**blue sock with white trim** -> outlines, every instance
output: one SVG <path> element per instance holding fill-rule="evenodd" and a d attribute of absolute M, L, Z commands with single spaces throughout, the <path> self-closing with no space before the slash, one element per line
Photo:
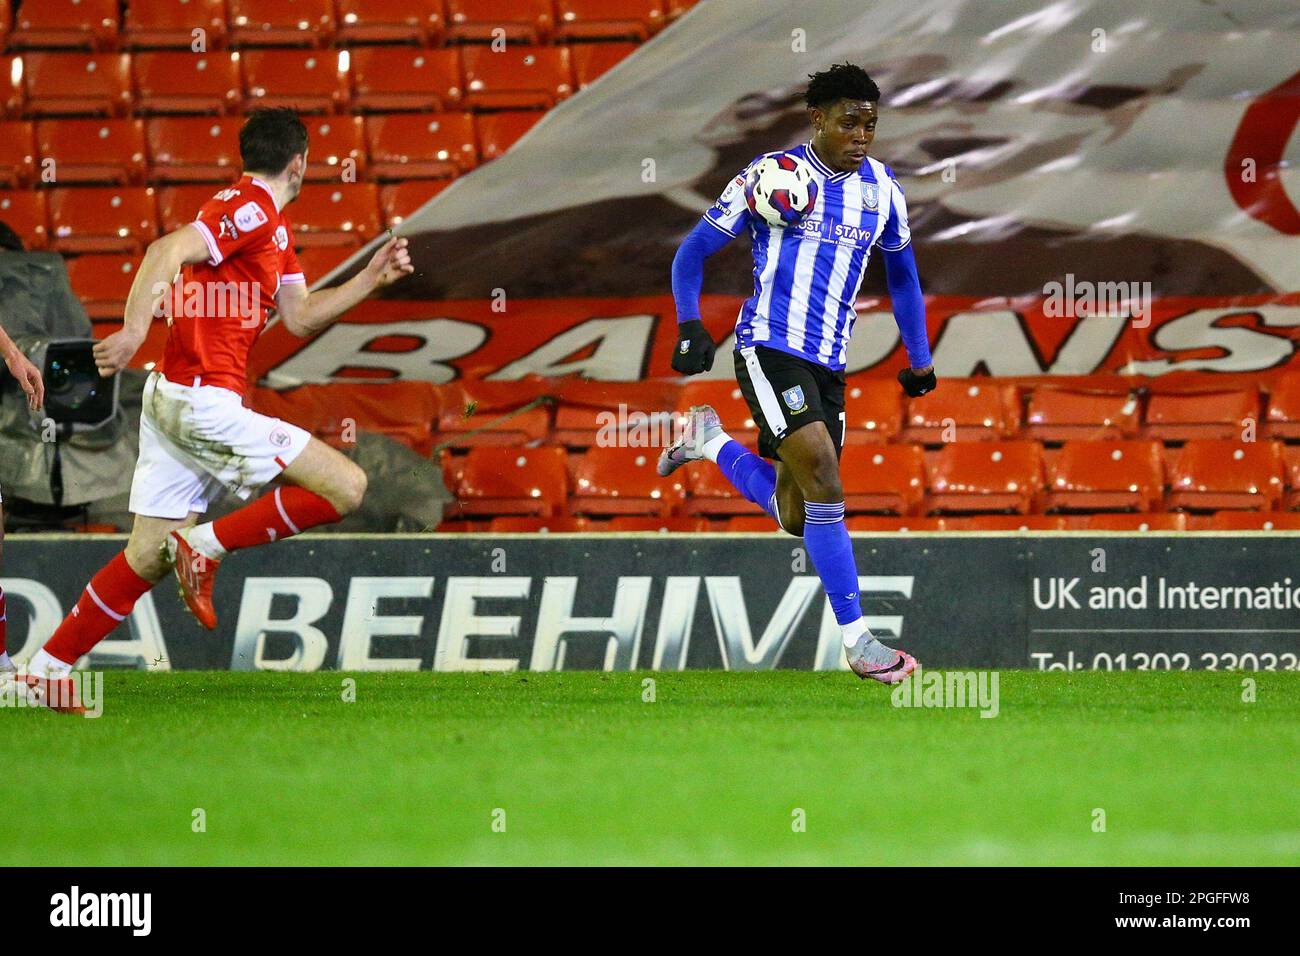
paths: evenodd
<path fill-rule="evenodd" d="M 776 518 L 774 498 L 776 485 L 775 468 L 771 463 L 751 452 L 734 439 L 729 439 L 717 451 L 716 462 L 723 474 L 745 498 L 758 505 Z"/>
<path fill-rule="evenodd" d="M 862 618 L 858 589 L 858 574 L 851 540 L 845 524 L 845 502 L 822 503 L 805 501 L 805 515 L 804 538 L 809 556 L 822 582 L 840 627 L 853 624 Z"/>

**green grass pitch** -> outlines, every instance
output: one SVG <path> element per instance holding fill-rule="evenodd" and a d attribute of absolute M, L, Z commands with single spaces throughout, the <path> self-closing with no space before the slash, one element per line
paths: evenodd
<path fill-rule="evenodd" d="M 103 717 L 88 720 L 23 709 L 3 711 L 8 771 L 5 811 L 14 828 L 0 853 L 4 865 L 745 864 L 940 865 L 944 864 L 1293 865 L 1300 861 L 1300 673 L 1001 672 L 999 717 L 982 719 L 975 710 L 894 708 L 888 690 L 842 673 L 768 672 L 434 674 L 108 673 Z M 1255 678 L 1257 701 L 1242 702 L 1244 677 Z M 346 678 L 356 680 L 356 701 L 342 700 Z M 194 810 L 204 812 L 206 831 L 193 832 Z M 645 679 L 654 679 L 654 702 L 643 702 Z M 1094 832 L 1097 808 L 1105 813 L 1105 832 Z"/>

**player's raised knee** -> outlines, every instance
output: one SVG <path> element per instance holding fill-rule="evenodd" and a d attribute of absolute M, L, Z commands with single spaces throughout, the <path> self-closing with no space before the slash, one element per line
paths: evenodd
<path fill-rule="evenodd" d="M 361 506 L 368 484 L 368 478 L 363 469 L 353 463 L 349 462 L 343 473 L 332 503 L 342 516 L 356 511 Z"/>

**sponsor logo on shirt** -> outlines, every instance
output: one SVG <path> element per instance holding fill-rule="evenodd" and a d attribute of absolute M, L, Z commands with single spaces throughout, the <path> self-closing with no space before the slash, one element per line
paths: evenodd
<path fill-rule="evenodd" d="M 239 237 L 239 232 L 236 228 L 228 215 L 223 214 L 220 219 L 219 226 L 219 234 L 218 238 L 228 238 L 236 241 Z"/>

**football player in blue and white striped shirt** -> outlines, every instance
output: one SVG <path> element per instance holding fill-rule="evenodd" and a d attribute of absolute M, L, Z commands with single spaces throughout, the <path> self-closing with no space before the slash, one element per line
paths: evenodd
<path fill-rule="evenodd" d="M 899 683 L 917 667 L 915 659 L 876 640 L 865 626 L 858 595 L 858 574 L 844 518 L 844 496 L 839 467 L 845 424 L 844 402 L 846 349 L 856 316 L 853 307 L 873 247 L 882 250 L 895 316 L 911 365 L 898 374 L 908 395 L 922 395 L 936 387 L 903 192 L 889 168 L 866 154 L 876 130 L 880 90 L 861 67 L 843 63 L 811 76 L 805 98 L 814 132 L 810 142 L 764 156 L 793 155 L 811 166 L 817 188 L 815 205 L 793 225 L 772 225 L 750 210 L 745 189 L 747 169 L 734 179 L 685 240 L 674 259 L 672 279 L 680 329 L 672 367 L 683 374 L 697 374 L 712 367 L 715 345 L 700 320 L 699 300 L 704 261 L 747 228 L 753 251 L 755 292 L 743 305 L 737 321 L 734 360 L 738 382 L 759 428 L 759 456 L 726 435 L 716 411 L 707 405 L 691 408 L 681 438 L 661 454 L 658 472 L 667 475 L 689 460 L 713 460 L 743 495 L 767 511 L 786 532 L 802 537 L 839 622 L 850 668 L 859 676 L 887 683 Z"/>

